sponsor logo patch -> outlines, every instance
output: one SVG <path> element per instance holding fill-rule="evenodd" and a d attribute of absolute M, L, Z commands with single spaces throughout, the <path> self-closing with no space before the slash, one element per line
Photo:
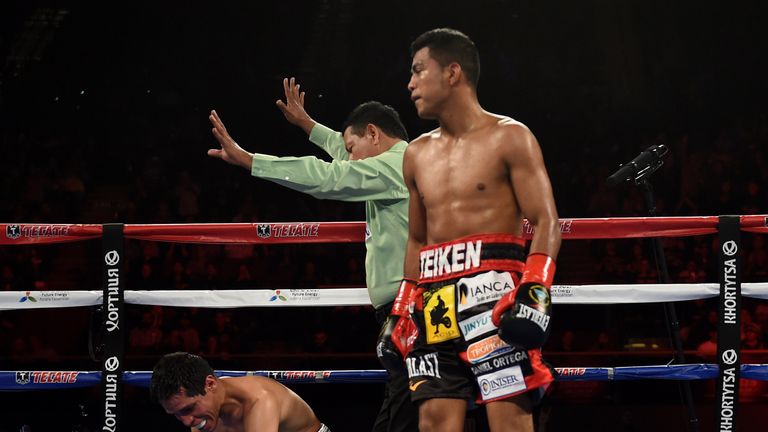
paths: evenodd
<path fill-rule="evenodd" d="M 414 383 L 410 383 L 409 385 L 409 389 L 413 392 L 415 392 L 420 385 L 428 381 L 426 380 L 421 380 Z"/>
<path fill-rule="evenodd" d="M 552 286 L 550 290 L 550 294 L 551 298 L 558 298 L 562 299 L 567 298 L 571 298 L 575 297 L 575 292 L 573 287 L 565 285 L 561 285 L 559 286 Z"/>
<path fill-rule="evenodd" d="M 37 302 L 37 299 L 33 296 L 32 296 L 30 291 L 26 291 L 26 295 L 21 297 L 19 300 L 19 303 L 22 303 L 28 301 L 33 302 Z"/>
<path fill-rule="evenodd" d="M 268 377 L 278 381 L 295 381 L 318 380 L 323 380 L 328 378 L 332 375 L 330 371 L 269 371 L 267 374 Z"/>
<path fill-rule="evenodd" d="M 10 239 L 18 239 L 21 235 L 21 229 L 19 225 L 18 225 L 12 224 L 14 225 L 7 225 L 6 228 L 6 237 Z"/>
<path fill-rule="evenodd" d="M 508 272 L 502 272 L 491 271 L 468 278 L 461 278 L 457 283 L 459 294 L 459 300 L 458 311 L 461 312 L 478 305 L 490 302 L 495 302 L 508 292 L 514 290 L 514 282 L 511 276 Z"/>
<path fill-rule="evenodd" d="M 735 255 L 738 251 L 738 246 L 736 242 L 732 240 L 725 242 L 722 247 L 723 251 L 723 253 L 727 256 L 731 256 Z"/>
<path fill-rule="evenodd" d="M 550 296 L 549 292 L 546 287 L 538 284 L 529 286 L 529 297 L 535 302 L 545 307 L 549 306 L 551 303 Z"/>
<path fill-rule="evenodd" d="M 517 312 L 515 317 L 529 320 L 533 322 L 539 326 L 543 331 L 546 331 L 551 318 L 552 317 L 540 311 L 522 303 L 517 304 Z"/>
<path fill-rule="evenodd" d="M 508 354 L 502 355 L 472 366 L 471 367 L 473 374 L 478 375 L 498 370 L 512 366 L 516 366 L 528 359 L 527 351 L 514 351 Z"/>
<path fill-rule="evenodd" d="M 319 223 L 302 223 L 275 223 L 271 224 L 267 223 L 260 223 L 256 224 L 256 233 L 259 238 L 305 238 L 318 237 L 320 225 Z"/>
<path fill-rule="evenodd" d="M 582 376 L 586 374 L 586 368 L 576 368 L 570 367 L 572 368 L 555 368 L 558 375 L 563 376 Z"/>
<path fill-rule="evenodd" d="M 269 301 L 272 302 L 279 300 L 282 301 L 287 301 L 287 299 L 282 293 L 281 295 L 281 290 L 275 290 L 273 295 L 270 297 Z"/>
<path fill-rule="evenodd" d="M 573 219 L 561 219 L 559 222 L 559 228 L 561 233 L 566 234 L 570 234 L 574 233 L 573 226 Z M 523 223 L 523 232 L 526 234 L 534 234 L 534 228 L 526 218 Z"/>
<path fill-rule="evenodd" d="M 24 385 L 29 384 L 31 380 L 31 372 L 27 371 L 17 371 L 15 374 L 15 380 L 17 384 Z"/>
<path fill-rule="evenodd" d="M 301 238 L 318 237 L 320 224 L 318 223 L 284 223 L 282 224 L 271 224 L 271 231 L 273 238 Z"/>
<path fill-rule="evenodd" d="M 734 349 L 730 349 L 725 351 L 722 353 L 722 359 L 723 363 L 727 365 L 731 365 L 735 364 L 738 358 L 738 356 L 735 350 Z"/>
<path fill-rule="evenodd" d="M 491 321 L 492 310 L 487 311 L 464 320 L 458 323 L 465 340 L 469 340 L 473 338 L 498 328 Z"/>
<path fill-rule="evenodd" d="M 72 300 L 69 292 L 61 291 L 26 291 L 26 295 L 21 297 L 18 302 L 23 303 L 28 301 L 33 303 L 40 302 L 67 302 Z"/>
<path fill-rule="evenodd" d="M 471 242 L 451 244 L 446 246 L 430 249 L 420 252 L 420 279 L 440 276 L 472 269 L 480 266 L 480 261 L 482 245 L 482 241 Z"/>
<path fill-rule="evenodd" d="M 503 354 L 512 351 L 513 348 L 500 339 L 498 335 L 494 335 L 471 344 L 467 349 L 467 359 L 470 363 L 475 364 L 479 363 L 497 355 Z"/>
<path fill-rule="evenodd" d="M 483 400 L 489 400 L 514 394 L 524 390 L 527 388 L 520 366 L 514 366 L 504 370 L 477 377 L 477 380 Z"/>
<path fill-rule="evenodd" d="M 260 238 L 270 238 L 271 236 L 271 226 L 268 224 L 257 224 L 257 236 Z"/>
<path fill-rule="evenodd" d="M 290 289 L 286 290 L 274 290 L 269 299 L 270 302 L 304 302 L 317 301 L 321 300 L 320 296 L 321 294 L 319 289 Z"/>
<path fill-rule="evenodd" d="M 8 239 L 15 240 L 21 237 L 30 238 L 47 238 L 68 236 L 69 225 L 50 225 L 46 224 L 42 225 L 30 225 L 10 224 L 6 226 L 6 236 Z"/>
<path fill-rule="evenodd" d="M 424 316 L 426 327 L 426 339 L 428 344 L 433 344 L 457 338 L 461 335 L 456 322 L 455 297 L 455 285 L 447 285 L 435 291 L 424 293 Z"/>
<path fill-rule="evenodd" d="M 37 384 L 61 384 L 76 383 L 80 372 L 72 371 L 34 371 L 30 372 L 16 372 L 16 382 L 20 384 L 34 383 Z M 19 374 L 26 374 L 26 377 L 21 376 L 20 378 Z M 26 378 L 26 382 L 19 382 L 21 378 L 22 381 Z"/>
<path fill-rule="evenodd" d="M 406 362 L 409 378 L 421 376 L 428 376 L 441 378 L 439 368 L 437 353 L 431 353 L 419 356 L 410 356 L 406 358 Z"/>

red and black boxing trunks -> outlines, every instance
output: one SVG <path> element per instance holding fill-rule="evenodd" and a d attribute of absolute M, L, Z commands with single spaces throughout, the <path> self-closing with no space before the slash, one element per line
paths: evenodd
<path fill-rule="evenodd" d="M 497 328 L 491 321 L 491 311 L 497 300 L 515 288 L 523 269 L 525 258 L 525 242 L 521 238 L 506 234 L 482 234 L 460 238 L 453 241 L 427 246 L 420 251 L 420 275 L 412 318 L 418 327 L 419 335 L 406 359 L 411 397 L 414 402 L 435 398 L 456 398 L 473 400 L 481 404 L 516 396 L 527 392 L 534 404 L 539 401 L 546 386 L 554 380 L 554 370 L 542 360 L 540 349 L 523 350 L 509 346 L 498 337 Z"/>

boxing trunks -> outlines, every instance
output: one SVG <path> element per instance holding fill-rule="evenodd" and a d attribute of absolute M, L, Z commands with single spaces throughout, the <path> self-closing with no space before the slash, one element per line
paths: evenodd
<path fill-rule="evenodd" d="M 481 404 L 526 393 L 535 404 L 539 401 L 547 385 L 554 380 L 554 370 L 543 361 L 540 349 L 526 350 L 511 347 L 501 340 L 491 319 L 492 308 L 498 299 L 514 289 L 522 273 L 526 256 L 524 239 L 508 234 L 483 234 L 465 237 L 449 242 L 427 246 L 420 251 L 420 275 L 412 315 L 420 333 L 406 359 L 411 397 L 414 402 L 435 398 L 456 398 L 473 400 Z"/>

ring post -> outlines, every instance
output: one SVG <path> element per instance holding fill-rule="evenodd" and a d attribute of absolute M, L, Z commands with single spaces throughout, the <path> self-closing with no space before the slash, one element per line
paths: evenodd
<path fill-rule="evenodd" d="M 104 406 L 101 431 L 117 432 L 121 423 L 122 378 L 124 353 L 124 336 L 122 319 L 124 306 L 124 277 L 122 273 L 124 257 L 124 224 L 104 224 L 102 241 L 104 269 L 103 274 L 103 326 L 104 350 L 101 358 L 102 366 L 102 390 L 104 397 Z"/>
<path fill-rule="evenodd" d="M 716 431 L 736 431 L 740 370 L 740 332 L 741 296 L 741 258 L 739 253 L 740 245 L 740 216 L 719 216 L 719 235 L 720 243 L 718 271 L 720 284 L 718 330 L 718 374 L 716 392 Z"/>

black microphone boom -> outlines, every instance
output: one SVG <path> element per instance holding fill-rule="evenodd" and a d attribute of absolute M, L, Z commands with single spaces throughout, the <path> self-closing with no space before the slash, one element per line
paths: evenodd
<path fill-rule="evenodd" d="M 612 186 L 624 181 L 636 178 L 637 176 L 650 168 L 656 169 L 663 163 L 662 159 L 668 152 L 668 148 L 663 144 L 658 144 L 649 147 L 628 163 L 622 165 L 617 171 L 607 178 L 607 183 Z"/>

